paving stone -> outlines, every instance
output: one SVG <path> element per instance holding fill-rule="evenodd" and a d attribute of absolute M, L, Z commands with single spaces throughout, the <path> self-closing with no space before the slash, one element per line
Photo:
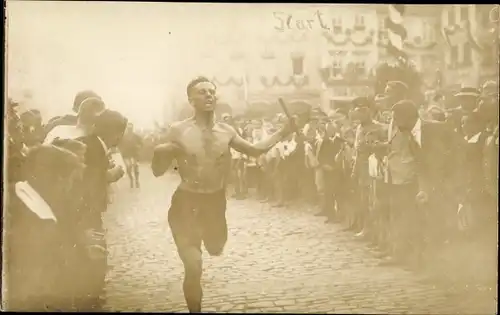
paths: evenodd
<path fill-rule="evenodd" d="M 453 314 L 475 314 L 496 313 L 496 303 L 495 298 L 480 298 L 471 292 L 448 293 L 446 289 L 421 282 L 421 277 L 396 267 L 379 267 L 372 250 L 367 249 L 349 233 L 340 231 L 340 226 L 324 224 L 310 213 L 310 207 L 298 206 L 288 209 L 276 209 L 250 199 L 246 200 L 229 200 L 227 214 L 229 237 L 223 257 L 210 257 L 204 252 L 204 274 L 203 278 L 204 298 L 204 312 L 268 312 L 326 313 Z M 107 278 L 107 311 L 124 311 L 187 312 L 182 289 L 183 267 L 176 250 L 167 221 L 167 214 L 171 196 L 178 182 L 172 174 L 161 178 L 153 178 L 148 167 L 141 167 L 142 188 L 130 189 L 125 179 L 115 185 L 115 201 L 104 216 L 109 252 L 108 262 L 111 268 Z"/>

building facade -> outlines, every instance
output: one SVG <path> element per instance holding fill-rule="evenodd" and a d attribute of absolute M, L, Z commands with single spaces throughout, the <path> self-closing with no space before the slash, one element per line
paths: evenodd
<path fill-rule="evenodd" d="M 474 87 L 478 87 L 485 81 L 489 79 L 498 80 L 498 60 L 499 52 L 498 48 L 499 44 L 498 29 L 498 5 L 469 5 L 451 5 L 443 6 L 441 14 L 441 23 L 442 33 L 445 40 L 445 44 L 443 48 L 445 58 L 444 75 L 446 84 L 449 89 L 456 89 L 463 85 Z"/>
<path fill-rule="evenodd" d="M 388 38 L 385 22 L 388 15 L 388 5 L 359 5 L 355 4 L 313 5 L 302 4 L 293 6 L 248 6 L 222 22 L 220 17 L 208 32 L 210 36 L 197 40 L 200 46 L 192 48 L 190 67 L 184 66 L 179 72 L 190 77 L 203 74 L 212 78 L 218 87 L 221 103 L 228 104 L 234 114 L 245 112 L 280 111 L 277 100 L 281 96 L 295 110 L 319 106 L 326 112 L 348 103 L 353 97 L 372 94 L 374 83 L 374 70 L 379 64 L 391 59 L 385 48 Z M 422 74 L 422 91 L 438 91 L 469 82 L 475 86 L 486 78 L 498 77 L 498 34 L 494 41 L 488 32 L 491 28 L 491 12 L 495 6 L 473 5 L 407 5 L 404 18 L 407 34 L 404 47 L 409 59 Z M 187 114 L 186 96 L 182 95 L 181 106 Z"/>
<path fill-rule="evenodd" d="M 217 28 L 209 32 L 210 36 L 203 40 L 203 48 L 188 69 L 183 69 L 183 73 L 190 73 L 191 77 L 197 75 L 206 75 L 216 83 L 221 103 L 229 105 L 233 114 L 245 113 L 279 112 L 280 108 L 277 101 L 281 96 L 293 110 L 301 111 L 320 104 L 321 79 L 319 70 L 320 56 L 319 42 L 320 34 L 320 26 L 307 22 L 315 19 L 315 9 L 304 5 L 286 7 L 286 12 L 282 6 L 254 6 L 234 14 L 234 18 L 223 21 L 219 19 Z M 184 98 L 181 102 L 182 118 L 189 114 L 190 110 Z"/>
<path fill-rule="evenodd" d="M 327 11 L 329 30 L 324 30 L 322 34 L 322 45 L 321 50 L 323 54 L 321 67 L 322 83 L 322 105 L 326 110 L 330 110 L 345 106 L 355 97 L 371 94 L 373 89 L 373 75 L 372 70 L 379 60 L 379 51 L 377 47 L 378 22 L 376 6 L 346 4 L 327 7 Z"/>

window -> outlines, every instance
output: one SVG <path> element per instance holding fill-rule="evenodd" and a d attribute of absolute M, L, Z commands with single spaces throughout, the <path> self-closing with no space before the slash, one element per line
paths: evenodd
<path fill-rule="evenodd" d="M 334 59 L 332 65 L 332 75 L 333 77 L 337 77 L 341 75 L 342 73 L 342 65 L 340 60 L 338 59 Z"/>
<path fill-rule="evenodd" d="M 481 6 L 476 6 L 476 9 L 479 13 L 479 23 L 481 27 L 488 28 L 490 25 L 490 13 L 493 8 L 489 6 L 485 5 L 479 5 Z"/>
<path fill-rule="evenodd" d="M 387 39 L 388 38 L 387 31 L 385 23 L 385 18 L 382 18 L 378 20 L 378 39 L 379 41 L 383 41 Z"/>
<path fill-rule="evenodd" d="M 435 57 L 431 55 L 423 55 L 421 59 L 421 68 L 425 70 L 423 71 L 432 71 L 436 69 L 435 64 Z"/>
<path fill-rule="evenodd" d="M 471 43 L 469 42 L 465 42 L 463 48 L 463 64 L 466 65 L 471 65 L 472 63 L 472 50 Z"/>
<path fill-rule="evenodd" d="M 332 23 L 333 29 L 334 34 L 338 34 L 342 33 L 342 18 L 340 17 L 335 17 L 332 19 Z"/>
<path fill-rule="evenodd" d="M 451 6 L 451 8 L 449 8 L 447 14 L 448 12 L 448 26 L 451 26 L 456 24 L 455 15 L 455 6 Z"/>
<path fill-rule="evenodd" d="M 354 28 L 357 29 L 364 29 L 365 27 L 365 19 L 363 15 L 356 15 L 355 18 Z"/>
<path fill-rule="evenodd" d="M 357 61 L 355 64 L 355 69 L 356 75 L 361 76 L 365 75 L 366 73 L 366 65 L 365 61 Z"/>
<path fill-rule="evenodd" d="M 422 38 L 423 42 L 432 42 L 433 40 L 432 28 L 429 22 L 427 21 L 422 21 Z"/>
<path fill-rule="evenodd" d="M 450 65 L 453 67 L 457 65 L 458 59 L 458 46 L 455 45 L 450 48 Z"/>
<path fill-rule="evenodd" d="M 482 54 L 482 56 L 481 65 L 485 67 L 494 66 L 496 63 L 494 56 L 495 47 L 491 47 L 490 49 L 485 49 Z"/>
<path fill-rule="evenodd" d="M 461 21 L 465 21 L 468 20 L 469 17 L 468 12 L 469 14 L 469 9 L 467 5 L 464 5 L 460 7 L 460 17 Z"/>
<path fill-rule="evenodd" d="M 304 56 L 293 56 L 292 59 L 292 67 L 293 75 L 303 75 L 304 71 Z"/>
<path fill-rule="evenodd" d="M 339 97 L 343 97 L 348 96 L 348 92 L 346 88 L 344 87 L 338 87 L 334 89 L 334 95 Z"/>

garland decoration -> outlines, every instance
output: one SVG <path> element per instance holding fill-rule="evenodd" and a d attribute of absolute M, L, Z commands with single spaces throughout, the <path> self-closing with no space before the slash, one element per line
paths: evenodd
<path fill-rule="evenodd" d="M 234 77 L 230 76 L 227 80 L 223 81 L 215 77 L 212 78 L 212 82 L 213 82 L 218 86 L 227 86 L 231 85 L 238 86 L 238 87 L 242 86 L 244 82 L 243 78 L 238 77 Z"/>
<path fill-rule="evenodd" d="M 329 32 L 323 32 L 323 36 L 326 38 L 329 43 L 338 46 L 343 46 L 350 43 L 357 47 L 365 46 L 373 43 L 375 32 L 374 30 L 370 30 L 365 36 L 358 40 L 356 40 L 356 36 L 353 36 L 354 33 L 358 33 L 358 31 L 350 29 L 345 29 L 341 38 L 341 39 Z"/>

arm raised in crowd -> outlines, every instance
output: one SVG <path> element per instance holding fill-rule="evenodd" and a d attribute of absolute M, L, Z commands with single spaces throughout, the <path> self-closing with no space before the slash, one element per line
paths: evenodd
<path fill-rule="evenodd" d="M 151 165 L 152 171 L 155 177 L 163 176 L 168 169 L 179 152 L 180 146 L 176 143 L 178 131 L 178 124 L 172 124 L 167 131 L 165 138 L 165 143 L 160 144 L 155 147 L 152 161 Z"/>

